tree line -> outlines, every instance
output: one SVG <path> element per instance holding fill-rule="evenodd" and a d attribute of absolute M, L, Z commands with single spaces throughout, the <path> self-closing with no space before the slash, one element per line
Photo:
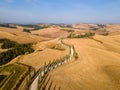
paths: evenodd
<path fill-rule="evenodd" d="M 19 44 L 15 42 L 14 43 L 16 44 L 11 44 L 11 42 L 7 41 L 9 42 L 5 43 L 5 48 L 9 48 L 12 47 L 12 48 L 7 50 L 7 51 L 0 53 L 0 65 L 6 64 L 7 63 L 16 57 L 20 55 L 22 55 L 26 53 L 30 53 L 34 51 L 33 47 L 32 49 L 32 44 Z"/>
<path fill-rule="evenodd" d="M 33 30 L 37 30 L 47 28 L 50 26 L 42 26 L 30 24 L 26 25 L 19 25 L 21 26 L 31 28 L 33 28 Z M 25 30 L 27 30 L 26 28 Z M 29 29 L 28 28 L 28 30 L 29 30 Z"/>
<path fill-rule="evenodd" d="M 3 38 L 5 39 L 0 39 L 0 43 L 2 43 L 2 44 L 1 48 L 4 49 L 6 49 L 14 47 L 18 45 L 20 45 L 14 41 L 12 41 L 8 39 Z"/>
<path fill-rule="evenodd" d="M 96 33 L 88 32 L 90 33 L 80 34 L 75 34 L 71 33 L 68 37 L 69 38 L 84 38 L 89 37 L 87 38 L 94 36 L 95 34 Z"/>
<path fill-rule="evenodd" d="M 5 24 L 0 24 L 0 27 L 4 27 L 11 28 L 16 28 L 14 29 L 18 28 L 14 25 L 13 27 L 13 25 Z"/>

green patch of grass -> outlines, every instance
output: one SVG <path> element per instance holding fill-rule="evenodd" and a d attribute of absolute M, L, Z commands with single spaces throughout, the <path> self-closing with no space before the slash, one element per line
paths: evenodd
<path fill-rule="evenodd" d="M 1 75 L 2 73 L 6 72 L 11 73 L 6 77 L 3 78 L 5 79 L 0 82 L 0 89 L 3 90 L 14 90 L 12 89 L 17 90 L 15 89 L 19 88 L 19 86 L 27 75 L 28 74 L 29 74 L 31 70 L 32 72 L 32 68 L 19 64 L 15 63 L 16 64 L 13 64 L 1 67 L 0 70 Z"/>

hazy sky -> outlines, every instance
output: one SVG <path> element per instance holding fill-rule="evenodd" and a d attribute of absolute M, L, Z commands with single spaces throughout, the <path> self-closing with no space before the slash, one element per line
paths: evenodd
<path fill-rule="evenodd" d="M 5 22 L 30 23 L 68 23 L 120 23 L 120 0 L 0 0 L 0 22 Z"/>

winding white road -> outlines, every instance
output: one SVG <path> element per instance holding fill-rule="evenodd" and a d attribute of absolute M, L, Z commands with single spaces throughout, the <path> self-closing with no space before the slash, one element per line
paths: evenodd
<path fill-rule="evenodd" d="M 30 90 L 38 90 L 38 83 L 39 75 L 38 75 L 31 85 L 30 88 Z"/>
<path fill-rule="evenodd" d="M 31 85 L 29 89 L 30 90 L 38 90 L 38 81 L 40 73 L 34 80 Z M 71 51 L 69 60 L 72 60 L 74 54 L 74 50 L 73 47 L 70 47 L 70 53 Z M 59 44 L 63 45 L 68 46 L 66 45 L 63 43 L 62 44 L 62 39 L 60 39 L 58 40 Z M 66 60 L 65 61 L 66 63 Z"/>

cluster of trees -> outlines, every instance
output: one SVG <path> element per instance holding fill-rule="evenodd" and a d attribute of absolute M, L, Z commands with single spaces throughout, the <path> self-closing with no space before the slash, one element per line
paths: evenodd
<path fill-rule="evenodd" d="M 34 27 L 34 30 L 45 29 L 43 28 L 48 28 L 48 26 L 36 26 L 38 27 Z"/>
<path fill-rule="evenodd" d="M 92 27 L 91 29 L 94 31 L 96 31 L 100 29 L 101 28 Z"/>
<path fill-rule="evenodd" d="M 98 24 L 98 27 L 103 28 L 107 26 L 103 24 Z"/>
<path fill-rule="evenodd" d="M 38 27 L 38 25 L 28 24 L 24 25 L 19 25 L 24 27 L 33 28 Z"/>
<path fill-rule="evenodd" d="M 56 24 L 59 26 L 65 28 L 72 28 L 72 25 L 60 24 Z"/>
<path fill-rule="evenodd" d="M 2 43 L 2 44 L 1 48 L 4 49 L 6 49 L 14 47 L 18 45 L 19 44 L 15 42 L 8 39 L 0 39 L 0 43 Z"/>
<path fill-rule="evenodd" d="M 33 30 L 37 30 L 41 29 L 48 28 L 48 26 L 42 26 L 30 24 L 26 25 L 19 25 L 21 26 L 31 28 L 33 28 Z"/>
<path fill-rule="evenodd" d="M 8 24 L 0 24 L 0 27 L 5 27 L 12 28 L 16 28 L 16 26 L 12 26 Z"/>
<path fill-rule="evenodd" d="M 71 33 L 68 37 L 69 38 L 81 38 L 90 37 L 95 35 L 95 33 L 88 32 L 90 33 L 80 34 L 75 34 Z"/>
<path fill-rule="evenodd" d="M 23 29 L 23 33 L 24 32 L 30 33 L 30 30 L 28 29 Z"/>
<path fill-rule="evenodd" d="M 30 53 L 34 51 L 33 47 L 32 49 L 32 44 L 19 44 L 15 42 L 7 40 L 8 39 L 5 39 L 0 41 L 5 41 L 3 40 L 7 41 L 5 42 L 3 47 L 6 48 L 11 48 L 12 46 L 12 49 L 10 49 L 7 51 L 0 53 L 0 65 L 8 63 L 10 61 L 19 55 L 22 55 L 26 53 Z"/>

